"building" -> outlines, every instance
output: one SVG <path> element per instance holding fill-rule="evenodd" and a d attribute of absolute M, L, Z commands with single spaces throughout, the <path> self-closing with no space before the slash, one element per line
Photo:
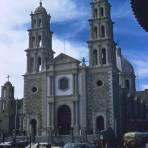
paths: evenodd
<path fill-rule="evenodd" d="M 15 126 L 15 105 L 14 92 L 14 88 L 11 83 L 12 82 L 7 81 L 4 85 L 4 86 L 1 87 L 1 92 L 0 109 L 0 128 L 1 132 L 7 134 L 12 132 Z"/>
<path fill-rule="evenodd" d="M 23 133 L 23 122 L 22 124 L 23 118 L 23 111 L 22 113 L 23 105 L 23 101 L 22 99 L 16 100 L 14 96 L 14 87 L 10 81 L 9 82 L 9 78 L 8 80 L 1 88 L 0 108 L 0 134 L 1 136 L 4 135 L 7 137 L 11 136 L 13 135 L 14 137 L 15 132 L 15 130 L 17 134 L 21 134 L 22 131 Z"/>
<path fill-rule="evenodd" d="M 92 14 L 89 20 L 90 28 L 90 38 L 88 42 L 89 54 L 89 64 L 87 67 L 84 59 L 82 65 L 80 61 L 62 53 L 56 57 L 54 57 L 54 52 L 52 48 L 52 35 L 53 33 L 50 29 L 50 21 L 51 17 L 47 14 L 47 10 L 43 7 L 41 1 L 39 7 L 31 15 L 31 28 L 29 31 L 29 47 L 26 51 L 27 57 L 27 71 L 24 76 L 24 112 L 25 116 L 24 121 L 24 130 L 33 135 L 43 136 L 47 136 L 49 130 L 55 135 L 70 135 L 72 131 L 75 136 L 85 132 L 88 134 L 92 135 L 105 129 L 112 128 L 116 134 L 120 133 L 121 128 L 122 114 L 121 110 L 122 106 L 123 90 L 127 90 L 125 95 L 127 98 L 127 94 L 133 94 L 136 92 L 135 85 L 135 74 L 132 65 L 123 56 L 120 48 L 116 47 L 116 43 L 114 42 L 113 31 L 113 24 L 110 12 L 110 3 L 106 0 L 93 0 L 91 2 Z"/>
<path fill-rule="evenodd" d="M 135 85 L 135 75 L 133 67 L 127 59 L 122 55 L 121 48 L 118 48 L 114 40 L 113 25 L 110 12 L 111 7 L 108 0 L 91 0 L 91 18 L 89 19 L 90 31 L 90 37 L 88 42 L 89 58 L 89 65 L 85 65 L 85 59 L 80 61 L 63 53 L 60 54 L 56 57 L 54 57 L 54 52 L 52 48 L 52 37 L 53 33 L 51 30 L 50 24 L 51 16 L 47 14 L 46 10 L 42 5 L 42 1 L 40 4 L 31 15 L 31 28 L 28 30 L 29 34 L 29 46 L 26 50 L 27 62 L 27 70 L 24 76 L 24 92 L 23 107 L 19 107 L 20 116 L 22 121 L 19 127 L 23 131 L 29 136 L 35 137 L 36 136 L 45 137 L 50 136 L 54 138 L 65 136 L 79 140 L 80 140 L 79 136 L 84 136 L 86 139 L 88 135 L 94 139 L 95 136 L 102 131 L 107 131 L 107 129 L 112 129 L 116 136 L 122 134 L 126 131 L 128 131 L 129 123 L 129 119 L 133 120 L 138 119 L 146 120 L 143 114 L 146 110 L 145 100 L 143 104 L 140 115 L 139 112 L 139 108 L 135 105 L 135 110 L 131 110 L 131 102 L 135 100 L 135 104 L 139 99 L 141 103 L 142 98 L 137 99 Z"/>

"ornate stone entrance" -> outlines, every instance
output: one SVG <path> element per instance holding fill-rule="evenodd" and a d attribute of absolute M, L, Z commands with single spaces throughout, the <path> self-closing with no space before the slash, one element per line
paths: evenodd
<path fill-rule="evenodd" d="M 71 127 L 71 112 L 70 108 L 66 105 L 64 105 L 60 107 L 59 106 L 57 118 L 58 122 L 57 126 L 58 124 L 58 129 L 59 135 L 70 135 Z"/>

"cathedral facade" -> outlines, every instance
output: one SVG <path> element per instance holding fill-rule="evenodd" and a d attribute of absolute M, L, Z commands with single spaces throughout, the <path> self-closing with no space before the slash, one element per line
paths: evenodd
<path fill-rule="evenodd" d="M 135 74 L 134 69 L 130 62 L 123 56 L 121 48 L 117 46 L 114 40 L 113 23 L 111 18 L 110 3 L 106 0 L 91 0 L 91 17 L 89 20 L 90 36 L 88 41 L 89 59 L 89 64 L 85 64 L 85 57 L 81 62 L 71 56 L 62 53 L 55 57 L 55 53 L 52 48 L 52 37 L 53 33 L 50 26 L 51 17 L 41 3 L 31 14 L 31 28 L 28 30 L 29 34 L 29 46 L 26 50 L 27 62 L 27 69 L 24 75 L 24 98 L 16 100 L 14 96 L 14 87 L 10 81 L 8 75 L 8 81 L 1 87 L 0 108 L 0 137 L 12 138 L 16 138 L 23 140 L 30 136 L 34 142 L 36 137 L 38 141 L 55 142 L 63 141 L 64 142 L 77 141 L 81 142 L 87 141 L 92 142 L 101 135 L 105 136 L 108 132 L 110 140 L 115 135 L 118 137 L 123 137 L 124 132 L 137 131 L 148 131 L 148 90 L 142 91 L 136 91 L 135 84 Z M 114 135 L 110 136 L 109 130 L 110 128 Z"/>
<path fill-rule="evenodd" d="M 31 29 L 28 30 L 29 34 L 29 47 L 26 51 L 27 59 L 27 70 L 24 76 L 24 90 L 23 113 L 24 111 L 23 129 L 28 135 L 31 134 L 35 136 L 47 136 L 49 132 L 54 135 L 69 135 L 72 133 L 76 136 L 86 132 L 89 135 L 93 135 L 101 131 L 112 128 L 116 135 L 120 132 L 122 124 L 122 118 L 121 110 L 122 106 L 123 90 L 125 90 L 126 94 L 135 94 L 135 74 L 132 66 L 123 56 L 119 47 L 117 47 L 114 41 L 113 24 L 111 17 L 110 10 L 111 7 L 108 0 L 91 0 L 91 18 L 89 19 L 90 31 L 90 37 L 88 42 L 89 58 L 89 65 L 85 65 L 85 60 L 82 62 L 63 53 L 60 54 L 56 57 L 54 57 L 54 52 L 52 48 L 52 38 L 53 32 L 51 31 L 50 24 L 51 16 L 47 14 L 47 12 L 40 1 L 40 5 L 31 15 Z"/>

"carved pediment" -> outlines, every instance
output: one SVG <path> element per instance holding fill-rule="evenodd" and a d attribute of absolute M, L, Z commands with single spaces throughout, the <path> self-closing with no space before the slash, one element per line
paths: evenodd
<path fill-rule="evenodd" d="M 70 63 L 80 63 L 80 61 L 69 56 L 65 54 L 61 53 L 61 54 L 56 57 L 55 56 L 54 62 L 55 64 L 59 64 Z"/>

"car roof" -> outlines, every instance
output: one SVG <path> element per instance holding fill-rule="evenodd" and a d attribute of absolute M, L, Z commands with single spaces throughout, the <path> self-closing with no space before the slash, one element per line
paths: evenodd
<path fill-rule="evenodd" d="M 89 145 L 86 143 L 66 143 L 68 144 L 64 144 L 67 145 Z"/>

